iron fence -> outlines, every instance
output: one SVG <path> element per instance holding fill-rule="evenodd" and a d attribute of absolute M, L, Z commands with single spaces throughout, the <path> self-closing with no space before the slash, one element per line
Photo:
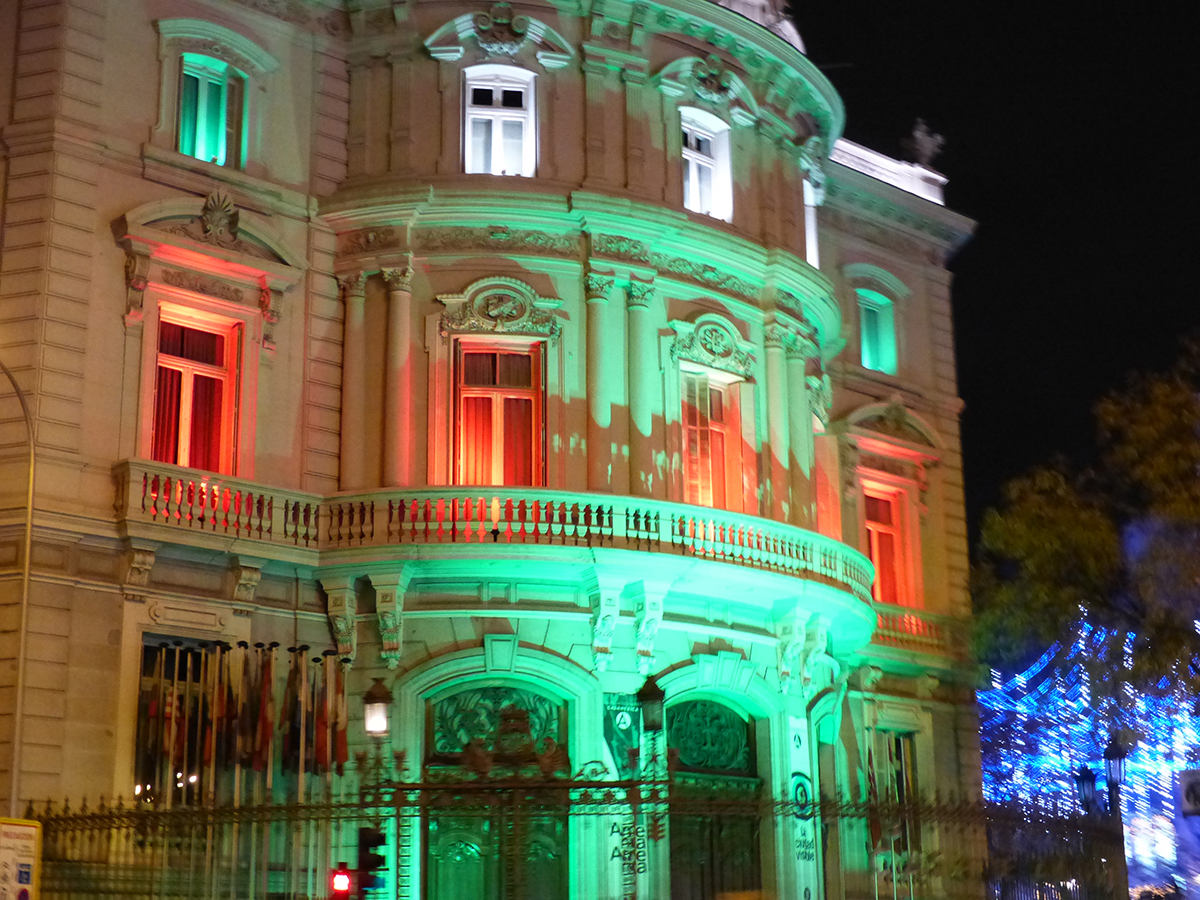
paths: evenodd
<path fill-rule="evenodd" d="M 636 875 L 648 852 L 636 843 L 657 844 L 688 822 L 703 822 L 720 832 L 753 832 L 756 845 L 768 846 L 799 820 L 816 840 L 826 894 L 864 900 L 970 897 L 979 900 L 1115 900 L 1123 894 L 1116 861 L 1121 850 L 1119 835 L 1109 822 L 1093 817 L 1054 815 L 1034 809 L 971 803 L 930 802 L 891 804 L 776 801 L 679 790 L 660 782 L 507 781 L 490 779 L 457 784 L 423 783 L 392 784 L 364 796 L 361 802 L 166 809 L 143 803 L 30 809 L 28 815 L 43 823 L 43 895 L 48 899 L 119 897 L 153 900 L 314 900 L 328 896 L 328 872 L 342 860 L 354 867 L 354 847 L 359 826 L 382 827 L 389 836 L 391 878 L 405 891 L 426 895 L 414 872 L 429 863 L 430 831 L 439 822 L 488 822 L 499 860 L 493 897 L 515 900 L 561 896 L 535 885 L 534 842 L 551 832 L 544 825 L 607 817 L 600 833 L 609 834 L 608 822 L 640 823 L 634 831 L 620 829 L 623 897 L 638 896 Z M 895 849 L 896 834 L 920 835 L 901 852 Z"/>

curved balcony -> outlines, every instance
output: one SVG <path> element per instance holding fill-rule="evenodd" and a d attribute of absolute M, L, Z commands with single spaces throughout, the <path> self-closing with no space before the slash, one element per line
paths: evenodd
<path fill-rule="evenodd" d="M 873 571 L 869 560 L 854 549 L 817 533 L 758 517 L 642 498 L 570 492 L 538 488 L 475 488 L 455 486 L 386 490 L 328 497 L 279 489 L 214 474 L 139 460 L 120 463 L 114 471 L 118 485 L 117 514 L 124 535 L 168 543 L 182 543 L 313 565 L 322 565 L 321 554 L 364 547 L 490 544 L 610 548 L 687 557 L 787 575 L 832 586 L 870 606 Z"/>

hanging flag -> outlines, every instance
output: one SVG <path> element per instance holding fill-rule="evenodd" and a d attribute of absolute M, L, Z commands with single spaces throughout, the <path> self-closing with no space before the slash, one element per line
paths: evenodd
<path fill-rule="evenodd" d="M 282 735 L 281 744 L 281 762 L 283 770 L 289 772 L 295 771 L 298 763 L 300 712 L 299 693 L 299 672 L 297 666 L 297 657 L 294 650 L 289 650 L 292 654 L 279 724 L 279 729 Z"/>
<path fill-rule="evenodd" d="M 339 663 L 337 670 L 335 709 L 335 721 L 334 760 L 336 764 L 336 773 L 340 776 L 344 775 L 344 768 L 348 758 L 348 707 L 346 698 L 345 667 Z"/>
<path fill-rule="evenodd" d="M 254 751 L 254 770 L 262 771 L 270 766 L 270 750 L 274 727 L 275 712 L 274 703 L 274 650 L 266 649 L 262 659 L 262 673 L 259 688 L 258 715 Z"/>
<path fill-rule="evenodd" d="M 328 770 L 330 763 L 330 736 L 328 708 L 328 689 L 326 674 L 328 670 L 327 663 L 316 667 L 314 675 L 314 686 L 319 676 L 320 682 L 319 689 L 314 688 L 315 703 L 314 720 L 314 754 L 315 764 L 314 771 L 319 774 Z"/>
<path fill-rule="evenodd" d="M 304 693 L 305 711 L 304 727 L 305 735 L 305 746 L 304 761 L 305 771 L 315 772 L 316 716 L 315 702 L 317 686 L 315 670 L 310 681 L 307 674 L 307 660 L 305 666 L 305 689 Z"/>

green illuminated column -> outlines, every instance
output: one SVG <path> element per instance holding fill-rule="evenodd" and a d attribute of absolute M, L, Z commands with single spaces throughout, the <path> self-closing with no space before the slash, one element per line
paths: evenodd
<path fill-rule="evenodd" d="M 770 516 L 779 521 L 788 521 L 789 504 L 788 499 L 789 486 L 788 467 L 789 447 L 788 408 L 788 388 L 785 353 L 789 336 L 786 329 L 776 324 L 768 324 L 764 333 L 766 357 L 766 395 L 769 448 L 767 464 L 770 492 Z"/>
<path fill-rule="evenodd" d="M 653 416 L 656 390 L 661 390 L 657 362 L 656 332 L 652 315 L 653 285 L 635 282 L 629 285 L 627 295 L 628 334 L 629 350 L 628 358 L 630 470 L 630 492 L 635 495 L 665 498 L 666 485 L 664 479 L 657 477 L 654 462 Z"/>
<path fill-rule="evenodd" d="M 791 504 L 791 523 L 804 528 L 814 528 L 814 495 L 812 482 L 813 450 L 812 416 L 806 379 L 807 362 L 815 349 L 807 338 L 795 335 L 786 348 L 789 413 Z"/>
<path fill-rule="evenodd" d="M 587 311 L 587 358 L 586 362 L 588 410 L 587 437 L 587 459 L 588 489 L 594 491 L 609 491 L 612 465 L 611 440 L 612 403 L 610 394 L 614 373 L 610 372 L 608 348 L 609 332 L 605 326 L 614 279 L 589 274 L 586 279 Z"/>
<path fill-rule="evenodd" d="M 410 477 L 410 447 L 412 442 L 410 401 L 411 377 L 411 282 L 412 270 L 410 266 L 403 269 L 396 268 L 384 269 L 382 273 L 388 289 L 387 330 L 383 436 L 383 479 L 386 486 L 408 485 Z"/>
<path fill-rule="evenodd" d="M 342 397 L 340 445 L 340 486 L 344 491 L 364 487 L 364 456 L 363 452 L 365 417 L 364 391 L 366 342 L 364 313 L 366 273 L 358 272 L 338 278 L 342 288 L 344 307 L 344 322 L 342 356 Z"/>

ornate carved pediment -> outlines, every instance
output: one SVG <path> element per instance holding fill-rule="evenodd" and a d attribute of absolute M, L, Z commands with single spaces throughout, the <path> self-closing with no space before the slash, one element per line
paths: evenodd
<path fill-rule="evenodd" d="M 670 323 L 677 335 L 671 347 L 672 359 L 690 361 L 709 368 L 713 368 L 747 377 L 751 375 L 754 362 L 751 343 L 742 340 L 731 324 L 721 317 L 711 314 L 700 317 L 695 323 L 677 322 Z"/>
<path fill-rule="evenodd" d="M 193 199 L 157 201 L 130 211 L 113 225 L 126 255 L 127 312 L 131 321 L 140 317 L 145 290 L 153 283 L 205 295 L 239 306 L 256 305 L 264 316 L 263 346 L 273 345 L 271 327 L 280 320 L 283 294 L 298 283 L 303 273 L 303 261 L 289 251 L 263 218 L 238 209 L 228 196 L 215 190 L 199 204 Z"/>
<path fill-rule="evenodd" d="M 925 426 L 916 419 L 898 398 L 894 398 L 886 407 L 872 409 L 863 414 L 850 417 L 852 424 L 864 429 L 912 443 L 931 447 L 935 446 Z"/>
<path fill-rule="evenodd" d="M 690 97 L 706 106 L 726 112 L 738 125 L 751 125 L 758 119 L 758 104 L 745 82 L 716 55 L 711 55 L 706 58 L 688 57 L 671 62 L 654 77 L 653 82 L 668 97 L 687 103 Z"/>
<path fill-rule="evenodd" d="M 557 338 L 562 328 L 552 310 L 558 302 L 543 299 L 528 285 L 516 279 L 504 277 L 493 277 L 474 282 L 463 295 L 440 295 L 437 299 L 447 307 L 441 318 L 440 329 L 443 334 L 468 333 L 523 334 Z"/>
<path fill-rule="evenodd" d="M 425 41 L 426 48 L 435 59 L 450 62 L 463 58 L 468 47 L 474 46 L 482 59 L 513 58 L 529 50 L 546 69 L 558 69 L 566 66 L 574 55 L 571 45 L 564 37 L 540 19 L 514 13 L 510 3 L 496 2 L 485 11 L 459 16 L 440 27 Z"/>

